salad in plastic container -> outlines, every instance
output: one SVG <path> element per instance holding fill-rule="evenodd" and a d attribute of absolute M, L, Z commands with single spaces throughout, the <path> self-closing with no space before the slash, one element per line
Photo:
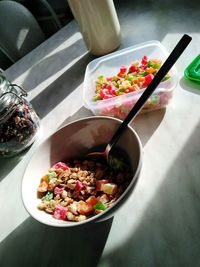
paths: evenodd
<path fill-rule="evenodd" d="M 148 85 L 154 77 L 164 62 L 168 55 L 168 53 L 164 46 L 158 41 L 151 41 L 129 47 L 91 61 L 86 68 L 83 92 L 84 103 L 85 107 L 89 109 L 96 115 L 101 115 L 115 117 L 120 119 L 124 119 Z M 167 106 L 173 95 L 173 90 L 176 86 L 178 81 L 177 72 L 175 66 L 174 66 L 165 77 L 143 107 L 142 112 L 145 112 L 159 109 Z"/>

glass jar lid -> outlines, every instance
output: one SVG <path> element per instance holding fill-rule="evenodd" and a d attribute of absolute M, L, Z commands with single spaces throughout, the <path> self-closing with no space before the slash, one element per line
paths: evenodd
<path fill-rule="evenodd" d="M 6 79 L 5 75 L 4 75 L 2 70 L 0 68 L 0 96 L 5 93 L 8 92 L 12 92 L 16 94 L 21 97 L 26 97 L 27 95 L 27 93 L 23 88 L 16 84 L 11 83 L 10 81 Z"/>

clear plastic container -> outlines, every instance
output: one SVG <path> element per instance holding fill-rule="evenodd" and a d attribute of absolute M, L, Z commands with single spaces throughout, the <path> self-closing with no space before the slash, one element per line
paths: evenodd
<path fill-rule="evenodd" d="M 149 58 L 154 58 L 161 59 L 163 63 L 169 54 L 164 46 L 158 41 L 153 40 L 147 42 L 136 45 L 110 54 L 99 58 L 92 61 L 88 64 L 86 69 L 83 88 L 83 94 L 84 106 L 92 111 L 96 115 L 101 115 L 115 117 L 120 119 L 124 119 L 127 115 L 138 99 L 141 95 L 144 89 L 143 89 L 126 94 L 118 96 L 108 99 L 96 101 L 92 101 L 92 99 L 95 94 L 96 85 L 95 84 L 98 76 L 103 75 L 107 77 L 115 75 L 119 72 L 120 67 L 125 66 L 130 66 L 134 61 L 139 60 L 146 54 Z M 176 86 L 178 81 L 177 71 L 174 65 L 170 72 L 170 79 L 160 83 L 156 90 L 148 100 L 142 110 L 144 112 L 155 110 L 166 107 L 172 98 L 173 94 L 173 90 Z"/>

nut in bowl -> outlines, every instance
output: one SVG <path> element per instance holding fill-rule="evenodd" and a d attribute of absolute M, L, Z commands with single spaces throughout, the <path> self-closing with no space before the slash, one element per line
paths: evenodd
<path fill-rule="evenodd" d="M 96 59 L 89 63 L 86 70 L 83 89 L 84 95 L 83 97 L 85 106 L 92 111 L 95 115 L 99 115 L 115 117 L 120 119 L 124 119 L 155 75 L 167 57 L 168 53 L 164 46 L 159 41 L 150 41 L 145 43 L 144 43 L 127 48 Z M 177 68 L 173 67 L 156 89 L 143 108 L 142 112 L 150 111 L 166 107 L 172 98 L 173 90 L 177 84 L 178 81 L 176 69 Z"/>
<path fill-rule="evenodd" d="M 103 162 L 97 160 L 94 162 L 90 159 L 85 159 L 85 155 L 92 149 L 106 145 L 122 121 L 110 117 L 96 116 L 78 120 L 67 125 L 57 131 L 39 146 L 31 158 L 27 166 L 23 177 L 22 186 L 22 197 L 24 205 L 31 216 L 42 223 L 53 226 L 62 227 L 68 227 L 80 225 L 91 222 L 104 220 L 110 217 L 121 207 L 131 194 L 139 177 L 142 163 L 142 146 L 139 138 L 133 129 L 129 125 L 117 145 L 117 149 L 112 152 L 115 157 L 121 161 L 122 154 L 123 168 L 114 170 Z M 45 176 L 51 179 L 47 181 L 48 183 L 48 190 L 44 189 L 38 191 L 42 182 L 46 180 Z"/>

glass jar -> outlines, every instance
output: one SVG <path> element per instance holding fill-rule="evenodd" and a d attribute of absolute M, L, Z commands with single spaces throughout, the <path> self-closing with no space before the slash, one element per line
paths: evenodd
<path fill-rule="evenodd" d="M 13 156 L 19 153 L 29 146 L 34 142 L 37 132 L 40 126 L 40 121 L 38 116 L 34 110 L 32 106 L 25 98 L 28 94 L 22 88 L 15 84 L 11 84 L 1 72 L 0 77 L 0 156 L 3 157 Z"/>

